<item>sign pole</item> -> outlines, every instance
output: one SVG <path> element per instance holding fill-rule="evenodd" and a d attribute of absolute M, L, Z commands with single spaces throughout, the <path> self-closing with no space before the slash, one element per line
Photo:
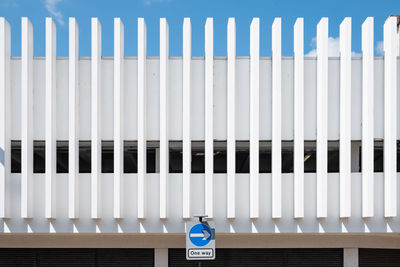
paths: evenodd
<path fill-rule="evenodd" d="M 203 217 L 207 217 L 207 215 L 199 215 L 194 217 L 198 217 L 200 223 L 204 222 L 203 221 Z M 201 263 L 203 262 L 199 261 L 198 263 L 198 267 L 201 267 L 202 264 Z"/>
<path fill-rule="evenodd" d="M 204 222 L 203 221 L 203 217 L 207 217 L 209 215 L 196 215 L 193 217 L 197 217 L 200 223 Z"/>

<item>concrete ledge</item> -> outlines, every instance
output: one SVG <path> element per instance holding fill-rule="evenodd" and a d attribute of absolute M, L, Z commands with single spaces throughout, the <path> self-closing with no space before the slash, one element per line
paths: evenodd
<path fill-rule="evenodd" d="M 400 234 L 396 233 L 368 234 L 303 234 L 217 234 L 216 239 L 216 244 L 217 248 L 352 248 L 356 247 L 361 248 L 385 248 L 400 249 Z M 56 234 L 33 234 L 0 234 L 0 247 L 3 248 L 185 248 L 185 234 Z"/>

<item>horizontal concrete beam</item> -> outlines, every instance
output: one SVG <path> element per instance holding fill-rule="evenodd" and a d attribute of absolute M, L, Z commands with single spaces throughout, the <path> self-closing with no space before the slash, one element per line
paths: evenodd
<path fill-rule="evenodd" d="M 98 248 L 185 248 L 185 234 L 0 234 L 0 248 Z M 281 234 L 216 234 L 216 244 L 217 248 L 352 248 L 356 247 L 361 248 L 373 248 L 400 249 L 400 234 L 327 234 Z"/>

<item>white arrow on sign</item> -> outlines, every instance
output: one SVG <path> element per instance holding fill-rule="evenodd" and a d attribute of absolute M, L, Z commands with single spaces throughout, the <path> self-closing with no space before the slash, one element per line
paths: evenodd
<path fill-rule="evenodd" d="M 204 230 L 202 230 L 202 233 L 192 233 L 191 232 L 190 237 L 203 237 L 203 240 L 207 240 L 210 236 L 210 233 L 208 231 Z"/>

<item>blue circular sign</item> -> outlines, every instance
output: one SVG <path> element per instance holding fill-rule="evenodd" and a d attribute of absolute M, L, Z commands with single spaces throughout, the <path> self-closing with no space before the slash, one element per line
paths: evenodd
<path fill-rule="evenodd" d="M 201 247 L 206 245 L 211 241 L 212 235 L 211 229 L 207 226 L 209 225 L 199 223 L 195 225 L 190 229 L 189 234 L 189 238 L 192 243 L 196 246 Z"/>

